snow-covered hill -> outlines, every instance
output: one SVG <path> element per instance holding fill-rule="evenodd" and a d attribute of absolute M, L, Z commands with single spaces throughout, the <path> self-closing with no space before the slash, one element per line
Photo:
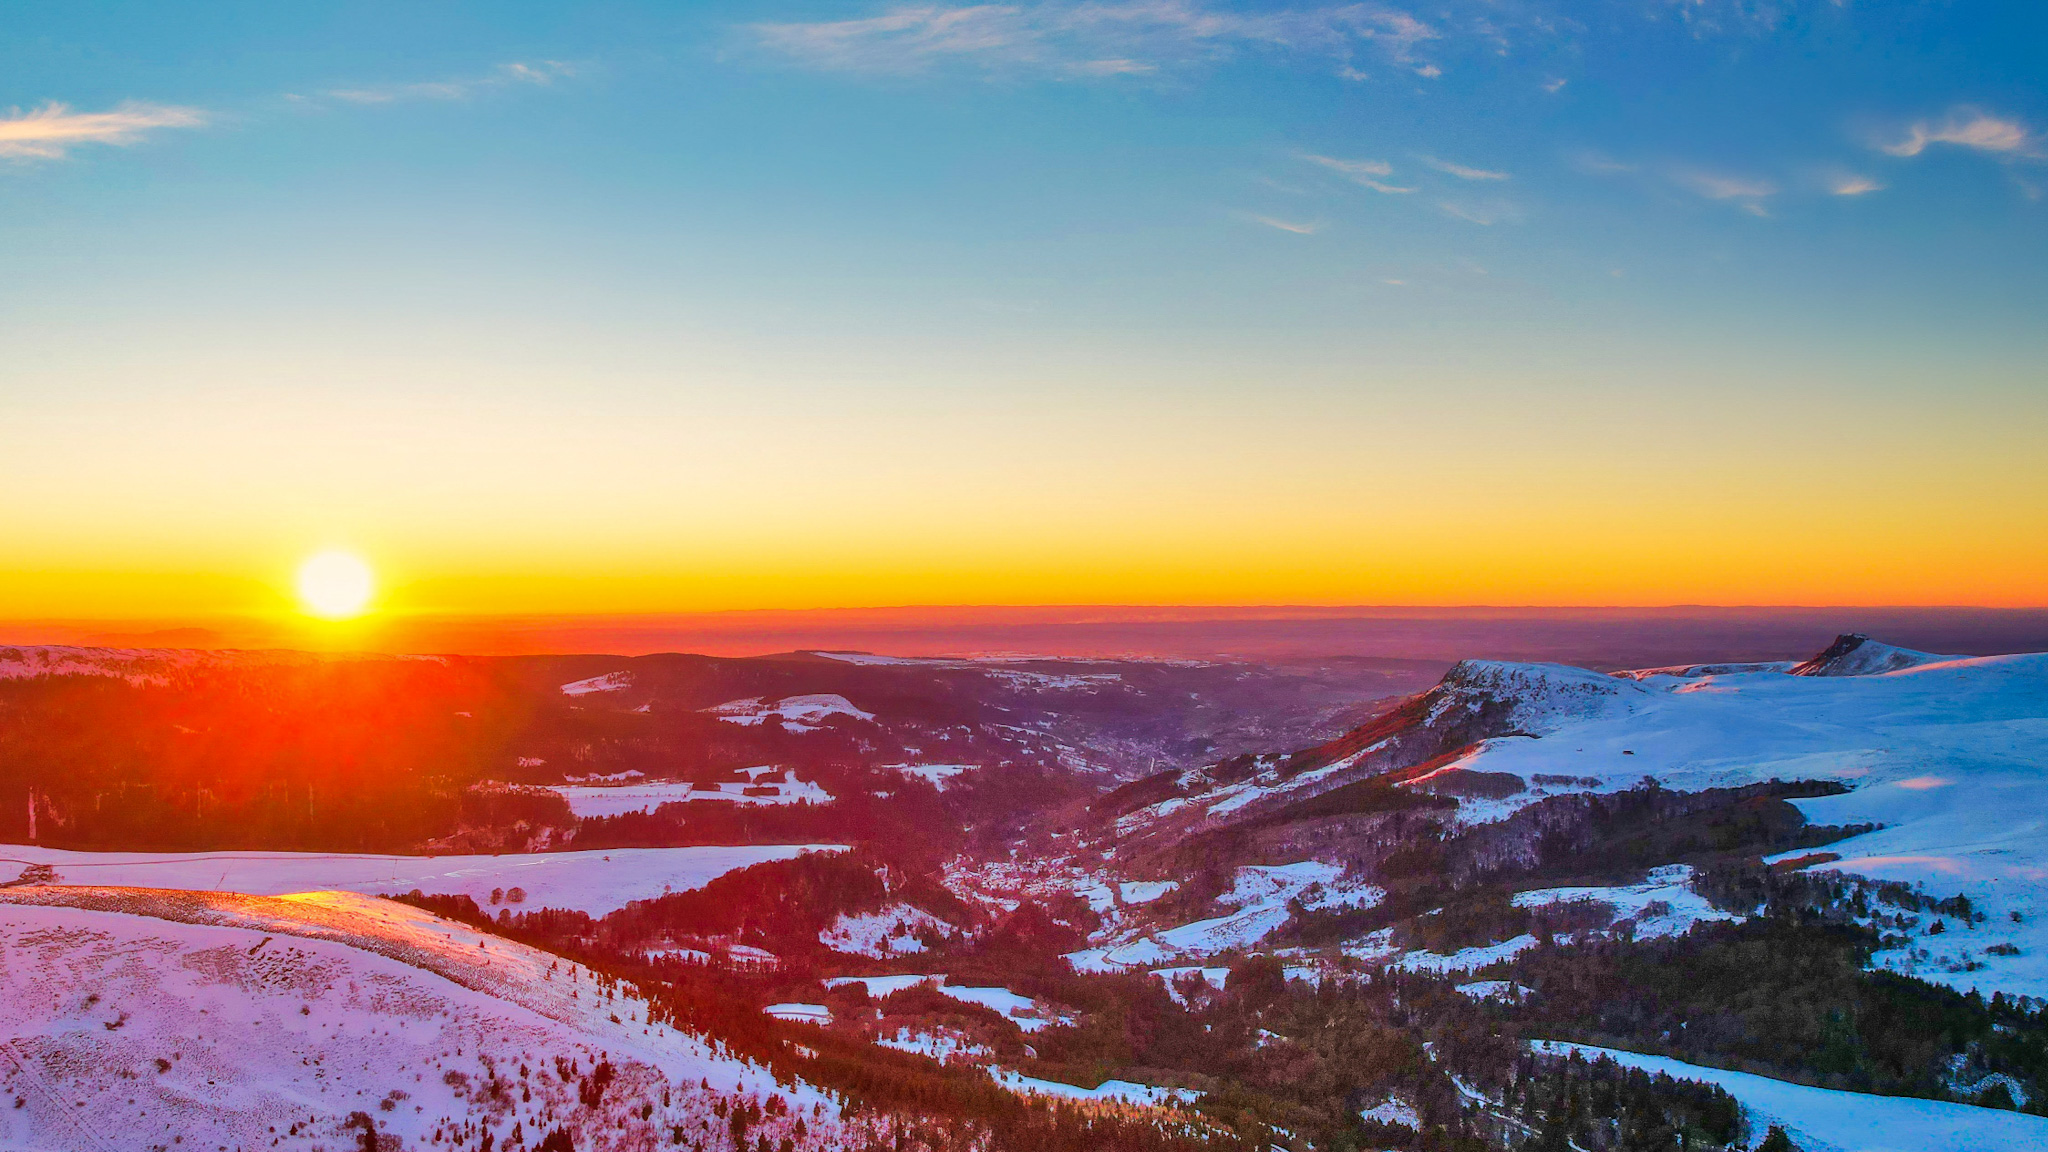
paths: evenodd
<path fill-rule="evenodd" d="M 478 1145 L 487 1131 L 499 1148 L 533 1147 L 556 1128 L 567 1129 L 577 1149 L 668 1147 L 684 1134 L 723 1149 L 728 1126 L 712 1106 L 743 1097 L 768 1105 L 759 1133 L 806 1148 L 839 1147 L 843 1135 L 834 1098 L 801 1084 L 778 1084 L 770 1073 L 651 1019 L 647 1005 L 569 961 L 388 901 L 333 891 L 273 897 L 118 888 L 26 887 L 0 892 L 0 1026 L 9 1038 L 0 1084 L 15 1106 L 0 1109 L 0 1147 L 80 1150 L 363 1146 L 364 1124 L 376 1128 L 379 1146 Z"/>
<path fill-rule="evenodd" d="M 2048 997 L 2048 654 L 1972 658 L 1936 656 L 1847 635 L 1807 662 L 1699 665 L 1608 674 L 1560 665 L 1465 661 L 1437 686 L 1372 724 L 1319 748 L 1152 778 L 1104 799 L 1119 860 L 1231 826 L 1267 829 L 1299 817 L 1303 801 L 1373 779 L 1408 794 L 1430 792 L 1434 810 L 1455 829 L 1476 833 L 1554 797 L 1627 792 L 1649 781 L 1673 793 L 1782 782 L 1818 782 L 1841 793 L 1791 801 L 1815 825 L 1878 825 L 1877 830 L 1828 845 L 1826 853 L 1794 852 L 1807 866 L 1918 885 L 1932 898 L 1968 897 L 1974 916 L 1935 928 L 1936 915 L 1925 916 L 1912 943 L 1879 954 L 1878 964 L 1959 988 Z M 1172 934 L 1154 927 L 1147 940 Z"/>

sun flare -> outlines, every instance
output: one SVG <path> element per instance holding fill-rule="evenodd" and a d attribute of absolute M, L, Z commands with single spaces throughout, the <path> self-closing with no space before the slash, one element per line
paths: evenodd
<path fill-rule="evenodd" d="M 366 562 L 353 553 L 330 549 L 311 556 L 299 567 L 296 584 L 301 604 L 308 614 L 332 620 L 346 619 L 362 614 L 368 606 L 375 589 L 374 575 Z"/>

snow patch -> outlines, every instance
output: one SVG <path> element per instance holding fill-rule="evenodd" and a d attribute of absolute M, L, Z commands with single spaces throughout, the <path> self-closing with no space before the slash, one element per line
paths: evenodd
<path fill-rule="evenodd" d="M 1167 1107 L 1192 1103 L 1200 1099 L 1201 1093 L 1188 1089 L 1151 1086 L 1123 1080 L 1108 1080 L 1092 1089 L 1030 1077 L 1000 1067 L 991 1067 L 990 1074 L 997 1084 L 1018 1094 L 1033 1094 L 1089 1102 L 1115 1102 L 1153 1107 Z"/>
<path fill-rule="evenodd" d="M 631 687 L 634 682 L 634 673 L 627 669 L 563 684 L 559 691 L 565 696 L 576 697 L 623 690 Z"/>
<path fill-rule="evenodd" d="M 820 943 L 836 951 L 882 959 L 898 955 L 919 953 L 927 950 L 920 934 L 952 935 L 954 926 L 924 910 L 905 903 L 896 903 L 875 912 L 839 915 L 819 936 Z"/>

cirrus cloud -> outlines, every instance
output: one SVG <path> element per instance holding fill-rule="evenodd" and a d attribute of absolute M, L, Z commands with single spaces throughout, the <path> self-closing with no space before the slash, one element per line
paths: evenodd
<path fill-rule="evenodd" d="M 802 63 L 835 70 L 907 73 L 951 61 L 990 70 L 1037 71 L 1069 76 L 1099 76 L 1150 72 L 1166 66 L 1223 58 L 1244 47 L 1308 54 L 1338 61 L 1341 76 L 1365 78 L 1350 62 L 1360 52 L 1368 53 L 1428 78 L 1441 71 L 1419 56 L 1420 47 L 1443 34 L 1408 13 L 1368 2 L 1258 13 L 1212 9 L 1192 0 L 1127 0 L 1120 2 L 945 5 L 896 5 L 873 15 L 840 20 L 751 24 L 749 30 L 758 43 Z"/>
<path fill-rule="evenodd" d="M 52 159 L 65 157 L 71 148 L 84 144 L 123 146 L 137 143 L 149 133 L 159 129 L 197 127 L 205 123 L 205 114 L 194 108 L 127 102 L 110 111 L 94 113 L 76 112 L 62 103 L 50 102 L 28 112 L 15 111 L 0 118 L 0 156 L 21 159 Z"/>
<path fill-rule="evenodd" d="M 1975 109 L 1963 108 L 1954 111 L 1942 121 L 1921 120 L 1908 125 L 1896 140 L 1878 145 L 1880 150 L 1894 156 L 1908 158 L 1918 156 L 1931 145 L 1942 144 L 1967 148 L 1988 153 L 2013 155 L 2030 153 L 2038 142 L 2028 129 L 2017 121 L 1992 115 Z"/>
<path fill-rule="evenodd" d="M 1505 172 L 1481 169 L 1458 164 L 1430 156 L 1421 156 L 1423 163 L 1436 170 L 1470 181 L 1506 181 L 1511 176 Z"/>
<path fill-rule="evenodd" d="M 576 67 L 561 61 L 545 60 L 532 63 L 514 62 L 501 65 L 494 71 L 480 76 L 434 81 L 380 84 L 327 90 L 324 95 L 350 104 L 377 105 L 420 100 L 459 101 L 497 89 L 517 84 L 547 86 L 559 79 L 575 75 Z"/>
<path fill-rule="evenodd" d="M 1385 194 L 1404 194 L 1416 191 L 1413 187 L 1395 186 L 1378 178 L 1392 175 L 1392 166 L 1384 161 L 1370 160 L 1350 160 L 1315 154 L 1303 153 L 1299 158 L 1340 173 L 1360 185 Z"/>

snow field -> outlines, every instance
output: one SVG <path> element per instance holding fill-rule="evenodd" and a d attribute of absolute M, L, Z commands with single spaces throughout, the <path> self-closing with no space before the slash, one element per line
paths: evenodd
<path fill-rule="evenodd" d="M 927 949 L 918 932 L 935 932 L 942 936 L 951 936 L 956 930 L 952 925 L 915 906 L 897 903 L 871 913 L 841 914 L 819 936 L 819 942 L 836 951 L 878 958 L 923 952 Z"/>
<path fill-rule="evenodd" d="M 1108 1080 L 1092 1089 L 1030 1077 L 1005 1069 L 990 1067 L 991 1077 L 1002 1087 L 1021 1094 L 1033 1094 L 1087 1102 L 1117 1102 L 1152 1107 L 1165 1107 L 1197 1101 L 1202 1094 L 1188 1089 L 1160 1087 L 1119 1080 Z"/>
<path fill-rule="evenodd" d="M 798 780 L 767 782 L 721 782 L 707 788 L 680 781 L 618 786 L 562 785 L 551 788 L 569 803 L 572 814 L 580 818 L 606 817 L 638 812 L 650 812 L 667 803 L 723 802 L 751 805 L 777 805 L 801 803 L 826 804 L 835 798 L 816 783 Z M 748 795 L 748 789 L 771 789 L 770 795 Z"/>
<path fill-rule="evenodd" d="M 430 894 L 466 894 L 489 911 L 493 890 L 524 889 L 523 908 L 556 907 L 602 916 L 633 901 L 698 888 L 731 871 L 810 852 L 844 852 L 840 845 L 714 846 L 494 855 L 406 856 L 270 852 L 170 853 L 108 853 L 64 851 L 29 845 L 0 846 L 0 864 L 55 866 L 59 883 L 276 895 L 326 890 L 397 894 L 417 889 Z"/>
<path fill-rule="evenodd" d="M 812 731 L 829 717 L 841 716 L 868 722 L 876 720 L 876 714 L 859 709 L 843 696 L 826 692 L 785 697 L 771 703 L 760 697 L 731 701 L 703 710 L 714 714 L 722 721 L 749 726 L 763 724 L 771 714 L 780 716 L 786 728 L 795 731 Z"/>
<path fill-rule="evenodd" d="M 1592 901 L 1611 905 L 1616 911 L 1617 919 L 1634 919 L 1636 939 L 1652 939 L 1683 935 L 1699 923 L 1713 921 L 1737 922 L 1744 918 L 1715 908 L 1691 888 L 1693 869 L 1688 865 L 1673 865 L 1653 869 L 1646 881 L 1638 885 L 1607 887 L 1568 887 L 1523 891 L 1512 897 L 1515 907 L 1539 908 L 1579 901 Z"/>

